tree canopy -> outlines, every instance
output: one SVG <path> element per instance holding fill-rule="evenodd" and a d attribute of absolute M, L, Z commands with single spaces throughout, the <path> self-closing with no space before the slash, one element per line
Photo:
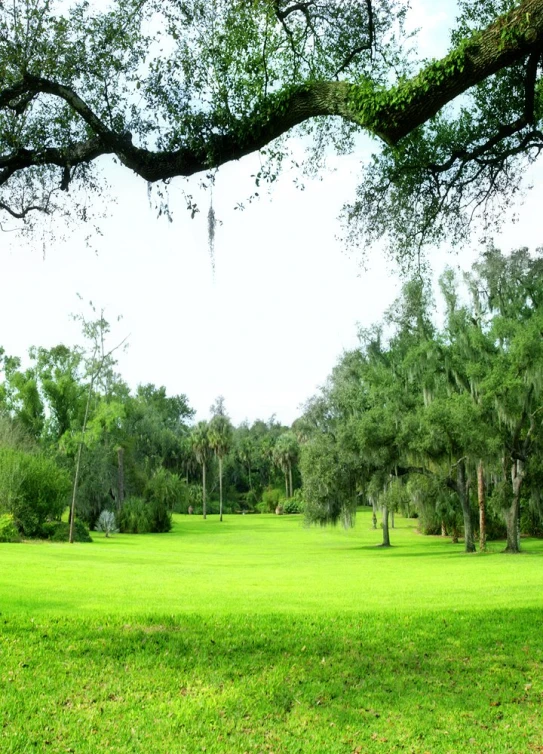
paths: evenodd
<path fill-rule="evenodd" d="M 457 242 L 465 236 L 474 212 L 490 217 L 496 201 L 508 202 L 520 186 L 525 163 L 536 158 L 543 144 L 540 75 L 543 38 L 543 1 L 460 0 L 460 13 L 448 48 L 439 60 L 419 60 L 404 24 L 409 4 L 401 0 L 250 0 L 112 0 L 109 4 L 47 0 L 21 0 L 0 7 L 0 209 L 6 220 L 20 219 L 27 228 L 43 213 L 66 213 L 86 219 L 93 192 L 102 190 L 98 159 L 106 154 L 150 183 L 206 172 L 256 151 L 265 149 L 268 159 L 256 181 L 274 178 L 286 153 L 284 138 L 297 128 L 314 135 L 316 160 L 328 144 L 341 151 L 350 150 L 354 134 L 362 130 L 380 139 L 373 160 L 363 172 L 357 195 L 345 214 L 352 234 L 362 233 L 370 241 L 384 236 L 400 253 L 447 237 Z"/>

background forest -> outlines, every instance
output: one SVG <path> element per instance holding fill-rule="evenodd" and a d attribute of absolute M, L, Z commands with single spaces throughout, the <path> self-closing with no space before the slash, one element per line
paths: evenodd
<path fill-rule="evenodd" d="M 542 534 L 541 483 L 543 352 L 543 254 L 520 249 L 507 256 L 491 248 L 463 275 L 448 269 L 441 278 L 436 302 L 426 279 L 411 279 L 382 321 L 359 333 L 359 348 L 343 354 L 324 387 L 311 399 L 290 429 L 273 418 L 232 426 L 222 396 L 211 407 L 209 421 L 193 422 L 194 413 L 185 394 L 168 396 L 164 387 L 147 384 L 131 390 L 116 371 L 115 351 L 124 344 L 109 347 L 110 326 L 100 311 L 91 322 L 80 317 L 84 345 L 77 347 L 30 348 L 27 363 L 0 350 L 0 538 L 87 539 L 89 529 L 138 533 L 169 531 L 172 512 L 203 515 L 258 512 L 305 513 L 308 523 L 353 523 L 357 505 L 372 505 L 374 528 L 380 511 L 384 545 L 389 546 L 395 511 L 419 519 L 420 532 L 464 539 L 466 552 L 484 548 L 487 538 L 507 538 L 507 552 L 520 551 L 520 534 Z"/>

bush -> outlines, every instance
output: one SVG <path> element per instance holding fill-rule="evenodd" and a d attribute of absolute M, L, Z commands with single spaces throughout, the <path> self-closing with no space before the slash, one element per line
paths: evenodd
<path fill-rule="evenodd" d="M 161 466 L 160 468 L 156 470 L 151 478 L 148 482 L 145 489 L 145 497 L 149 500 L 154 501 L 167 510 L 172 511 L 175 506 L 185 505 L 188 509 L 188 493 L 185 481 L 177 475 L 170 472 Z"/>
<path fill-rule="evenodd" d="M 285 497 L 284 493 L 281 489 L 267 487 L 262 494 L 262 502 L 257 505 L 257 509 L 262 513 L 270 512 L 273 513 L 279 504 L 283 502 Z"/>
<path fill-rule="evenodd" d="M 303 513 L 303 505 L 300 505 L 300 502 L 294 498 L 290 498 L 285 501 L 283 505 L 283 510 L 284 514 L 298 514 Z"/>
<path fill-rule="evenodd" d="M 258 508 L 258 500 L 256 492 L 253 490 L 249 490 L 245 496 L 245 500 L 241 504 L 241 510 L 245 510 L 252 511 Z"/>
<path fill-rule="evenodd" d="M 69 542 L 69 532 L 70 526 L 68 522 L 60 521 L 52 521 L 42 524 L 40 535 L 45 539 L 55 542 Z M 93 542 L 89 531 L 81 520 L 76 519 L 74 526 L 74 542 Z"/>
<path fill-rule="evenodd" d="M 286 514 L 300 514 L 304 512 L 304 502 L 302 496 L 302 491 L 299 489 L 294 491 L 293 497 L 286 500 L 283 504 L 283 512 Z"/>
<path fill-rule="evenodd" d="M 152 500 L 148 505 L 150 509 L 150 519 L 151 527 L 150 531 L 156 533 L 165 533 L 170 531 L 172 527 L 172 515 L 170 511 L 163 501 L 156 500 Z"/>
<path fill-rule="evenodd" d="M 142 533 L 162 533 L 170 531 L 172 526 L 172 517 L 170 512 L 164 503 L 160 501 L 154 500 L 147 501 L 142 498 L 133 497 L 126 499 L 118 517 L 118 524 L 120 532 L 137 534 Z"/>
<path fill-rule="evenodd" d="M 20 537 L 17 528 L 15 525 L 12 514 L 2 514 L 0 517 L 0 543 L 13 542 L 20 542 Z"/>
<path fill-rule="evenodd" d="M 151 523 L 148 505 L 143 498 L 136 497 L 132 497 L 125 500 L 118 517 L 118 525 L 121 532 L 134 534 L 151 532 Z"/>
<path fill-rule="evenodd" d="M 60 518 L 67 503 L 71 485 L 70 477 L 67 472 L 57 466 L 51 459 L 40 453 L 32 453 L 3 446 L 0 450 L 0 513 L 12 513 L 14 523 L 20 533 L 26 537 L 40 536 L 42 524 L 50 518 Z"/>
<path fill-rule="evenodd" d="M 115 515 L 112 511 L 108 510 L 103 510 L 100 514 L 98 521 L 96 525 L 95 530 L 104 532 L 106 539 L 111 535 L 109 534 L 120 532 L 116 525 Z"/>

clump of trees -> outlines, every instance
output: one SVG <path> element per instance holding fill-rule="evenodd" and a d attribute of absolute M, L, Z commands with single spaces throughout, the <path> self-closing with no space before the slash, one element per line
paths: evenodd
<path fill-rule="evenodd" d="M 19 357 L 9 356 L 0 348 L 0 514 L 11 517 L 3 522 L 7 532 L 12 525 L 19 536 L 77 540 L 89 539 L 89 531 L 115 520 L 115 528 L 100 528 L 108 534 L 116 528 L 127 533 L 166 532 L 172 528 L 172 512 L 219 513 L 221 521 L 225 512 L 260 510 L 263 493 L 278 494 L 281 502 L 292 496 L 293 486 L 299 484 L 296 438 L 274 419 L 234 427 L 226 412 L 224 399 L 220 396 L 211 408 L 211 420 L 192 423 L 194 412 L 184 394 L 169 396 L 163 386 L 139 385 L 133 392 L 116 371 L 115 347 L 109 349 L 110 327 L 102 311 L 90 322 L 80 317 L 85 343 L 82 347 L 31 348 L 25 367 Z M 60 519 L 68 507 L 69 523 Z M 282 478 L 286 480 L 285 493 L 280 492 Z"/>
<path fill-rule="evenodd" d="M 543 252 L 531 256 L 525 248 L 506 256 L 496 249 L 488 249 L 464 276 L 447 269 L 440 282 L 444 318 L 441 326 L 435 325 L 434 304 L 428 284 L 419 278 L 408 283 L 381 323 L 360 333 L 360 347 L 343 355 L 323 390 L 309 402 L 298 424 L 306 439 L 302 446 L 301 467 L 307 518 L 312 522 L 352 524 L 358 503 L 367 503 L 382 511 L 383 545 L 390 545 L 389 516 L 396 511 L 419 514 L 424 532 L 463 535 L 467 553 L 476 550 L 476 536 L 483 551 L 488 537 L 506 535 L 506 552 L 520 552 L 520 532 L 539 534 L 543 529 L 541 497 L 543 434 Z"/>

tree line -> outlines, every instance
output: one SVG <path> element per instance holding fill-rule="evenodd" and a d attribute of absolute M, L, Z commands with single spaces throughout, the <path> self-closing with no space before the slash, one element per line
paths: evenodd
<path fill-rule="evenodd" d="M 194 413 L 185 394 L 168 395 L 165 388 L 146 383 L 132 390 L 116 371 L 116 347 L 109 348 L 110 326 L 103 313 L 94 311 L 91 321 L 80 317 L 84 346 L 31 347 L 26 362 L 0 348 L 0 516 L 5 530 L 3 537 L 88 538 L 87 529 L 102 528 L 108 533 L 118 527 L 125 532 L 169 531 L 172 512 L 200 514 L 234 512 L 272 510 L 290 500 L 290 510 L 300 510 L 300 500 L 294 500 L 294 486 L 299 486 L 298 443 L 293 433 L 273 418 L 234 426 L 227 414 L 224 399 L 220 396 L 210 409 L 210 421 L 193 422 Z M 60 520 L 69 509 L 68 522 Z"/>
<path fill-rule="evenodd" d="M 273 418 L 233 426 L 221 396 L 211 406 L 209 420 L 194 422 L 194 413 L 185 394 L 168 395 L 166 389 L 149 383 L 131 390 L 116 371 L 116 347 L 109 348 L 110 327 L 101 311 L 90 321 L 80 318 L 85 345 L 30 348 L 27 364 L 0 349 L 0 537 L 86 538 L 90 528 L 138 533 L 169 531 L 173 512 L 199 515 L 256 512 L 305 513 L 307 523 L 353 525 L 358 506 L 372 506 L 374 528 L 381 510 L 383 545 L 389 546 L 395 511 L 418 519 L 420 532 L 464 539 L 466 551 L 485 550 L 487 539 L 505 538 L 507 552 L 520 552 L 522 534 L 543 534 L 543 508 L 541 504 L 543 432 L 543 251 L 518 250 L 507 255 L 490 248 L 463 274 L 448 268 L 440 278 L 437 302 L 427 279 L 410 279 L 381 322 L 359 332 L 359 347 L 343 354 L 323 388 L 307 404 L 290 429 Z"/>
<path fill-rule="evenodd" d="M 520 533 L 542 534 L 543 521 L 540 490 L 543 479 L 543 252 L 532 255 L 524 248 L 507 256 L 491 248 L 463 275 L 448 269 L 439 280 L 442 325 L 435 325 L 435 303 L 427 280 L 411 279 L 381 322 L 360 332 L 360 347 L 343 355 L 321 392 L 309 401 L 295 427 L 305 438 L 300 461 L 307 515 L 312 522 L 352 524 L 357 505 L 364 501 L 382 511 L 383 545 L 390 545 L 389 518 L 396 511 L 418 515 L 423 532 L 464 537 L 467 553 L 476 550 L 476 537 L 483 551 L 488 537 L 507 537 L 507 552 L 520 552 Z"/>

